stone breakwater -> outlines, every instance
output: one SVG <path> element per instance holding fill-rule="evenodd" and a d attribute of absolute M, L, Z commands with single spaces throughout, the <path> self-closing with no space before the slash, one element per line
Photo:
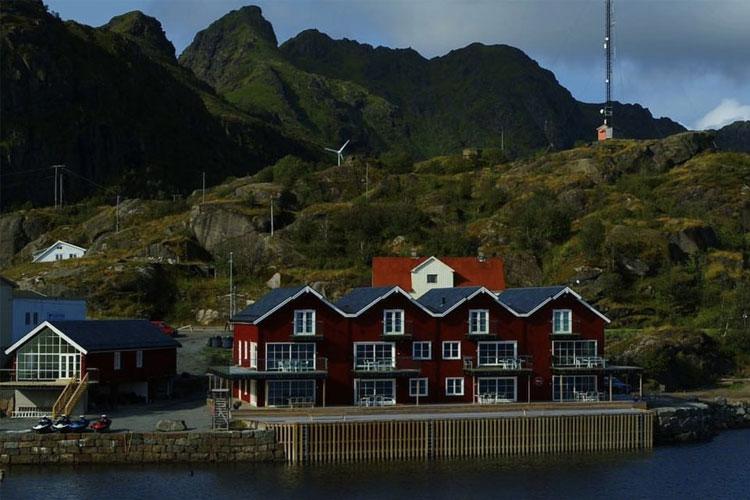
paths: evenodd
<path fill-rule="evenodd" d="M 139 433 L 83 434 L 0 434 L 0 464 L 73 464 L 96 463 L 221 462 L 267 462 L 284 460 L 284 451 L 277 445 L 274 430 L 243 430 L 227 432 Z"/>
<path fill-rule="evenodd" d="M 750 428 L 750 402 L 730 402 L 720 399 L 713 401 L 688 401 L 673 403 L 668 406 L 652 408 L 656 415 L 656 423 L 654 433 L 655 444 L 668 444 L 692 442 L 710 440 L 723 429 Z"/>

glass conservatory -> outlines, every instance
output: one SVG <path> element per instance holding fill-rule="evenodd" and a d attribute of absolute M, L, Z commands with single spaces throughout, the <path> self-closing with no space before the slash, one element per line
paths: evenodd
<path fill-rule="evenodd" d="M 16 361 L 16 374 L 17 380 L 50 380 L 65 379 L 77 377 L 80 371 L 80 355 L 79 351 L 50 329 L 45 329 L 18 350 Z"/>

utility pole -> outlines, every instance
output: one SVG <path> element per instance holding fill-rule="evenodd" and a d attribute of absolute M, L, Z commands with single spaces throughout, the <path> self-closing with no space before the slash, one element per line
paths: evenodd
<path fill-rule="evenodd" d="M 206 183 L 206 179 L 205 170 L 202 174 L 202 204 L 205 204 L 205 193 Z"/>
<path fill-rule="evenodd" d="M 64 172 L 60 172 L 59 187 L 59 204 L 61 208 L 63 204 L 63 180 Z"/>
<path fill-rule="evenodd" d="M 367 201 L 369 198 L 369 163 L 370 162 L 366 163 L 365 182 L 365 195 Z"/>
<path fill-rule="evenodd" d="M 50 167 L 54 170 L 54 207 L 57 208 L 62 202 L 61 198 L 62 192 L 62 181 L 58 180 L 59 176 L 59 169 L 66 167 L 62 164 L 57 164 Z"/>
<path fill-rule="evenodd" d="M 501 151 L 504 152 L 504 128 L 501 128 Z"/>
<path fill-rule="evenodd" d="M 271 215 L 270 220 L 270 235 L 273 236 L 274 232 L 274 197 L 273 194 L 270 198 L 270 211 Z"/>
<path fill-rule="evenodd" d="M 119 212 L 120 196 L 119 193 L 116 197 L 116 208 L 115 212 L 116 220 L 116 233 L 119 233 Z"/>

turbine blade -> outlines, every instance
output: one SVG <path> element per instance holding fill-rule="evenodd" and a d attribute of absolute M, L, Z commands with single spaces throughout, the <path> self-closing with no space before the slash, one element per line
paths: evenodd
<path fill-rule="evenodd" d="M 344 144 L 339 150 L 339 152 L 343 152 L 343 151 L 346 147 L 349 144 L 350 140 L 347 140 Z"/>
<path fill-rule="evenodd" d="M 334 149 L 328 148 L 323 148 L 327 151 L 335 153 L 338 153 L 339 151 Z"/>

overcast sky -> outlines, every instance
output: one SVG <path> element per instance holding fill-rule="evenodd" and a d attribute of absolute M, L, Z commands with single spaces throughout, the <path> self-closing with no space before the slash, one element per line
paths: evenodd
<path fill-rule="evenodd" d="M 414 48 L 426 57 L 434 57 L 476 41 L 488 44 L 502 43 L 518 47 L 556 74 L 558 80 L 580 100 L 591 102 L 603 100 L 603 0 L 255 0 L 47 0 L 48 5 L 62 17 L 95 26 L 102 25 L 115 15 L 136 9 L 158 18 L 179 53 L 190 43 L 196 33 L 229 11 L 248 4 L 260 5 L 265 17 L 272 23 L 280 43 L 306 28 L 316 28 L 335 38 L 345 37 L 374 45 Z M 691 128 L 717 127 L 738 119 L 750 119 L 750 0 L 615 0 L 615 59 L 614 95 L 618 101 L 639 103 L 649 108 L 657 116 L 668 116 Z"/>

